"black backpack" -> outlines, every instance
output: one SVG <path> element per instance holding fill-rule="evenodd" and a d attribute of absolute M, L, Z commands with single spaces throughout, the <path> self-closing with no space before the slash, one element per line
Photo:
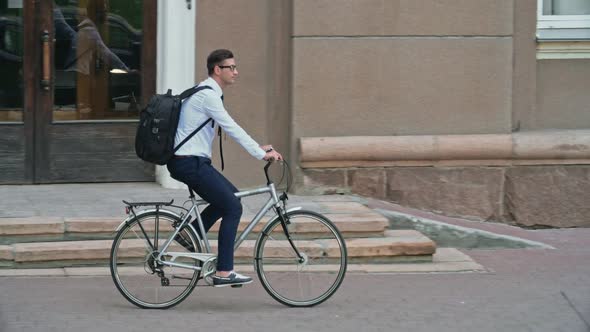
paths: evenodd
<path fill-rule="evenodd" d="M 146 108 L 141 111 L 140 116 L 140 120 L 136 135 L 135 144 L 136 155 L 143 160 L 152 163 L 160 165 L 165 165 L 173 157 L 175 152 L 209 122 L 213 120 L 210 118 L 202 124 L 181 142 L 178 146 L 174 147 L 174 143 L 183 100 L 204 89 L 213 89 L 208 86 L 192 87 L 178 95 L 173 95 L 170 89 L 164 94 L 157 94 L 152 97 Z"/>

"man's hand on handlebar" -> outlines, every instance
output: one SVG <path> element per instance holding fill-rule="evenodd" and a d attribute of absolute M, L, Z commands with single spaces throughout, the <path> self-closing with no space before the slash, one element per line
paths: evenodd
<path fill-rule="evenodd" d="M 283 160 L 283 159 L 282 155 L 273 149 L 272 145 L 262 145 L 264 146 L 260 146 L 264 151 L 265 149 L 266 155 L 262 158 L 266 161 L 273 162 L 271 161 L 279 160 Z"/>
<path fill-rule="evenodd" d="M 270 161 L 283 160 L 283 159 L 282 155 L 275 150 L 274 149 L 270 149 L 272 150 L 266 152 L 265 156 L 262 158 L 266 161 Z"/>

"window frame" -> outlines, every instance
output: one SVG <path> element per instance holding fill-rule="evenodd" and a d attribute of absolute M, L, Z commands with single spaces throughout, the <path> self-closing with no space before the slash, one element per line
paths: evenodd
<path fill-rule="evenodd" d="M 551 59 L 590 59 L 590 15 L 543 15 L 543 0 L 537 0 L 537 19 L 536 32 L 537 46 L 536 57 L 538 60 Z"/>
<path fill-rule="evenodd" d="M 590 41 L 590 15 L 543 15 L 543 0 L 537 0 L 537 40 L 542 41 Z"/>

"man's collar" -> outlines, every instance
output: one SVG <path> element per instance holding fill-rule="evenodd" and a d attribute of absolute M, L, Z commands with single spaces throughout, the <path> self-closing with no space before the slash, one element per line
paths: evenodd
<path fill-rule="evenodd" d="M 219 84 L 211 77 L 210 76 L 203 82 L 204 84 L 202 85 L 206 85 L 209 86 L 216 92 L 221 95 L 223 95 L 223 91 Z"/>

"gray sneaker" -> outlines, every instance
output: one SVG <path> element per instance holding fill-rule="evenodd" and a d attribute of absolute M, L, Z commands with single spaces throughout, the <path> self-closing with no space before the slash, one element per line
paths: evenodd
<path fill-rule="evenodd" d="M 252 278 L 242 275 L 232 271 L 228 277 L 221 277 L 216 275 L 212 277 L 214 285 L 214 287 L 220 287 L 240 285 L 248 284 L 252 282 Z"/>

